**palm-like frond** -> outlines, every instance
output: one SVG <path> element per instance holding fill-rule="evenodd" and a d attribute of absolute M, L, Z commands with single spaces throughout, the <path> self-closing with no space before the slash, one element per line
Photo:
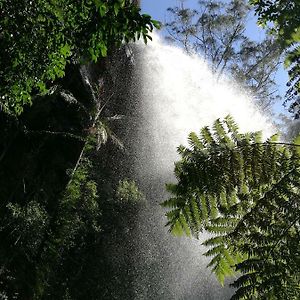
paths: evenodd
<path fill-rule="evenodd" d="M 300 203 L 299 199 L 300 183 L 300 137 L 291 144 L 278 143 L 278 134 L 263 142 L 261 132 L 239 134 L 238 127 L 230 115 L 223 120 L 216 120 L 212 128 L 204 127 L 198 136 L 194 133 L 189 134 L 189 147 L 179 146 L 178 151 L 182 159 L 176 163 L 175 172 L 177 184 L 168 184 L 168 190 L 173 196 L 161 205 L 172 209 L 166 214 L 170 231 L 177 235 L 197 236 L 203 230 L 210 233 L 211 237 L 202 243 L 209 248 L 204 255 L 213 257 L 209 265 L 222 284 L 226 276 L 241 274 L 232 285 L 238 289 L 232 299 L 248 299 L 252 297 L 262 299 L 298 299 L 300 287 Z"/>

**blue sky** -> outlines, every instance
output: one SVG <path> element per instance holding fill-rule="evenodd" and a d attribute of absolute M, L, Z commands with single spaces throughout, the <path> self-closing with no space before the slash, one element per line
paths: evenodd
<path fill-rule="evenodd" d="M 141 0 L 142 6 L 142 11 L 151 15 L 155 19 L 163 22 L 166 21 L 167 15 L 167 7 L 173 7 L 181 2 L 178 0 Z M 262 30 L 256 25 L 256 19 L 253 15 L 252 19 L 247 26 L 247 34 L 251 37 L 257 39 L 261 38 L 264 34 Z M 286 83 L 288 79 L 287 72 L 281 67 L 276 77 L 277 83 L 281 94 L 283 98 L 285 93 L 286 87 Z M 189 7 L 196 7 L 199 0 L 186 0 L 185 5 Z M 281 104 L 282 103 L 277 103 L 274 107 L 275 112 L 283 112 L 283 108 Z"/>
<path fill-rule="evenodd" d="M 167 9 L 169 7 L 173 7 L 179 4 L 182 1 L 176 0 L 143 0 L 141 1 L 142 5 L 142 9 L 144 13 L 150 14 L 153 18 L 162 22 L 166 21 L 168 16 Z M 253 15 L 248 25 L 247 31 L 246 31 L 249 36 L 255 38 L 255 39 L 259 39 L 264 36 L 264 31 L 257 26 L 256 23 L 256 19 L 254 15 Z M 185 5 L 188 7 L 192 7 L 197 8 L 198 6 L 198 0 L 185 0 Z"/>
<path fill-rule="evenodd" d="M 142 10 L 146 13 L 150 14 L 153 18 L 158 20 L 163 21 L 165 20 L 166 11 L 168 7 L 171 7 L 176 5 L 177 3 L 178 5 L 178 0 L 142 0 Z M 190 2 L 193 3 L 197 1 L 193 0 Z"/>

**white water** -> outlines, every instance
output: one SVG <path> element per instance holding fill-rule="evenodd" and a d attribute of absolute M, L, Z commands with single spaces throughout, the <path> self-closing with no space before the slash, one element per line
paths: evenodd
<path fill-rule="evenodd" d="M 210 125 L 218 118 L 224 118 L 227 114 L 231 114 L 239 125 L 242 131 L 250 131 L 263 130 L 267 137 L 273 131 L 267 118 L 263 116 L 255 106 L 250 98 L 235 86 L 223 77 L 218 84 L 205 62 L 198 56 L 191 57 L 185 54 L 181 49 L 163 44 L 157 35 L 154 35 L 154 42 L 143 48 L 142 57 L 142 110 L 147 124 L 143 125 L 151 132 L 151 154 L 157 166 L 163 165 L 163 169 L 169 169 L 173 167 L 173 162 L 176 158 L 176 147 L 181 143 L 186 143 L 187 135 L 192 131 L 198 132 L 204 126 Z"/>
<path fill-rule="evenodd" d="M 135 167 L 137 175 L 152 202 L 152 206 L 147 213 L 140 216 L 140 230 L 137 242 L 140 249 L 140 259 L 139 264 L 155 270 L 155 275 L 149 277 L 146 270 L 142 272 L 136 283 L 137 295 L 136 299 L 214 299 L 227 300 L 232 291 L 223 291 L 209 271 L 205 267 L 208 262 L 201 254 L 204 250 L 197 241 L 172 237 L 163 226 L 166 221 L 163 216 L 164 211 L 157 205 L 168 196 L 164 193 L 164 183 L 173 180 L 172 174 L 175 160 L 177 160 L 176 148 L 181 143 L 186 144 L 187 135 L 192 131 L 199 132 L 201 127 L 212 124 L 217 118 L 224 118 L 227 114 L 231 114 L 239 125 L 242 131 L 250 131 L 263 130 L 265 136 L 269 136 L 274 131 L 267 118 L 263 116 L 251 101 L 251 97 L 244 94 L 238 87 L 224 78 L 218 84 L 205 63 L 198 56 L 191 57 L 185 54 L 181 49 L 163 44 L 157 35 L 154 35 L 154 41 L 147 46 L 140 45 L 136 74 L 142 84 L 138 87 L 140 94 L 138 136 Z"/>

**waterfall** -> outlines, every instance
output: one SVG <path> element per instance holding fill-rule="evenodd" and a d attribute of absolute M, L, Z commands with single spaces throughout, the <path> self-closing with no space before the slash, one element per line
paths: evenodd
<path fill-rule="evenodd" d="M 170 235 L 164 226 L 166 222 L 163 209 L 158 204 L 168 197 L 164 189 L 164 183 L 174 181 L 172 174 L 174 163 L 178 158 L 176 151 L 178 144 L 186 144 L 188 133 L 192 131 L 199 132 L 201 127 L 212 124 L 217 118 L 224 118 L 227 114 L 231 114 L 239 125 L 242 132 L 249 131 L 263 130 L 264 135 L 269 136 L 274 130 L 266 117 L 262 115 L 252 101 L 251 96 L 240 90 L 238 84 L 232 82 L 224 77 L 218 81 L 209 69 L 208 65 L 198 56 L 189 56 L 177 47 L 165 45 L 155 33 L 154 41 L 147 46 L 140 44 L 136 47 L 135 85 L 131 89 L 136 92 L 137 111 L 135 125 L 134 155 L 135 159 L 134 167 L 137 180 L 149 200 L 149 207 L 140 213 L 135 243 L 137 248 L 135 269 L 137 274 L 134 286 L 136 293 L 136 299 L 185 299 L 222 300 L 229 299 L 233 291 L 228 288 L 222 288 L 215 278 L 206 267 L 208 260 L 201 255 L 205 250 L 199 241 L 183 237 L 177 238 Z"/>

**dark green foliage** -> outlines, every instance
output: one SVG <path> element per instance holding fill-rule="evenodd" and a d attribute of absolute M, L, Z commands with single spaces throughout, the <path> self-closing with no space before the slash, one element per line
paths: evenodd
<path fill-rule="evenodd" d="M 130 0 L 102 1 L 0 1 L 0 93 L 1 101 L 0 122 L 0 198 L 0 298 L 17 299 L 132 299 L 133 262 L 130 255 L 135 251 L 129 242 L 132 238 L 137 211 L 145 204 L 143 196 L 132 179 L 128 165 L 123 143 L 119 137 L 121 114 L 125 114 L 126 94 L 114 82 L 119 81 L 125 86 L 130 80 L 130 67 L 124 50 L 115 50 L 124 42 L 133 41 L 141 37 L 146 41 L 151 38 L 148 34 L 158 24 L 147 15 L 141 15 L 139 9 Z M 126 76 L 122 81 L 116 79 L 125 68 Z M 122 121 L 122 128 L 126 129 L 126 122 Z M 111 53 L 111 58 L 102 58 Z"/>
<path fill-rule="evenodd" d="M 115 46 L 119 47 L 123 41 L 129 42 L 141 37 L 146 41 L 151 38 L 149 34 L 158 23 L 152 20 L 149 15 L 141 15 L 138 7 L 129 0 L 90 0 L 74 1 L 70 0 L 56 1 L 40 0 L 36 1 L 12 0 L 0 0 L 1 15 L 0 22 L 0 94 L 1 108 L 18 114 L 22 112 L 24 105 L 32 103 L 32 96 L 38 94 L 44 94 L 53 86 L 53 82 L 58 78 L 64 77 L 66 65 L 71 62 L 76 63 L 92 61 L 96 62 L 98 58 L 106 56 L 108 51 Z"/>
<path fill-rule="evenodd" d="M 86 136 L 79 136 L 77 132 L 82 130 L 80 122 L 76 124 L 72 118 L 62 121 L 58 113 L 51 116 L 44 111 L 51 106 L 47 99 L 43 99 L 43 110 L 39 110 L 38 104 L 34 105 L 31 112 L 23 114 L 23 119 L 13 119 L 8 115 L 2 114 L 3 119 L 8 119 L 7 124 L 14 124 L 14 128 L 6 128 L 13 136 L 3 135 L 4 143 L 0 145 L 2 149 L 0 174 L 1 180 L 1 217 L 0 234 L 2 243 L 0 248 L 1 278 L 1 292 L 10 298 L 23 299 L 40 299 L 44 297 L 45 290 L 56 267 L 64 258 L 65 254 L 72 246 L 78 237 L 82 238 L 88 233 L 99 232 L 99 216 L 100 212 L 97 201 L 96 184 L 88 174 L 91 167 L 89 161 L 83 158 L 71 177 L 65 171 L 75 165 L 83 145 Z M 46 117 L 41 123 L 37 120 L 30 120 L 36 109 L 40 112 L 39 116 L 50 117 L 54 124 L 48 123 Z M 41 130 L 40 126 L 44 126 L 43 122 L 47 124 L 49 130 Z M 69 128 L 70 132 L 62 130 Z M 5 124 L 4 120 L 0 121 Z"/>
<path fill-rule="evenodd" d="M 134 271 L 132 255 L 136 249 L 132 243 L 134 232 L 137 212 L 145 205 L 145 201 L 139 201 L 143 196 L 133 181 L 127 152 L 123 151 L 123 132 L 127 130 L 126 119 L 121 117 L 128 112 L 126 94 L 123 89 L 129 84 L 130 58 L 126 59 L 125 50 L 120 48 L 112 57 L 100 60 L 95 64 L 84 66 L 68 64 L 64 78 L 57 80 L 50 95 L 37 96 L 32 106 L 25 108 L 23 113 L 18 117 L 0 112 L 0 192 L 1 196 L 0 217 L 0 294 L 9 298 L 29 299 L 132 299 L 134 295 L 133 285 Z M 116 80 L 116 76 L 122 76 L 123 67 L 127 75 L 121 80 Z M 120 87 L 114 82 L 123 82 Z"/>
<path fill-rule="evenodd" d="M 265 1 L 263 0 L 250 0 L 250 2 L 255 8 L 256 12 L 259 17 L 259 23 L 264 26 L 271 25 L 270 33 L 279 37 L 279 40 L 283 46 L 287 50 L 286 53 L 285 66 L 288 70 L 289 78 L 289 82 L 287 83 L 288 89 L 285 102 L 292 101 L 290 107 L 290 111 L 294 113 L 296 118 L 299 118 L 299 111 L 298 104 L 299 106 L 300 86 L 300 13 L 299 15 L 300 7 L 300 2 L 297 0 L 292 1 L 278 0 Z"/>
<path fill-rule="evenodd" d="M 47 169 L 52 177 L 52 181 L 44 175 L 34 183 L 25 174 L 25 182 L 31 183 L 32 187 L 25 184 L 26 191 L 32 196 L 34 200 L 19 191 L 18 197 L 11 197 L 11 202 L 2 202 L 0 235 L 2 240 L 0 251 L 1 272 L 0 277 L 1 284 L 0 289 L 2 293 L 10 298 L 23 299 L 72 299 L 132 299 L 131 273 L 133 263 L 131 255 L 134 250 L 129 242 L 135 225 L 135 217 L 140 208 L 145 204 L 144 197 L 133 180 L 122 180 L 123 173 L 118 169 L 118 174 L 112 172 L 112 160 L 116 159 L 116 153 L 120 152 L 109 139 L 97 152 L 98 140 L 96 136 L 89 135 L 82 152 L 77 154 L 77 159 L 67 171 L 68 177 Z M 2 185 L 2 192 L 11 192 L 9 185 L 5 190 Z M 61 157 L 61 161 L 70 160 L 68 155 Z M 41 187 L 45 189 L 42 194 L 38 194 Z M 2 182 L 10 183 L 9 179 L 3 180 L 2 176 Z M 63 181 L 59 187 L 57 180 Z M 53 145 L 60 146 L 57 140 Z M 44 167 L 51 167 L 44 162 Z M 59 158 L 52 156 L 54 161 Z M 114 157 L 109 156 L 114 151 Z M 53 194 L 48 191 L 54 189 Z M 13 182 L 18 181 L 13 177 Z M 95 135 L 98 131 L 92 131 Z M 36 157 L 41 154 L 37 152 Z"/>
<path fill-rule="evenodd" d="M 189 54 L 199 53 L 210 66 L 212 71 L 220 78 L 224 75 L 230 75 L 247 90 L 251 92 L 263 109 L 271 107 L 269 106 L 278 96 L 276 85 L 273 78 L 279 64 L 279 60 L 281 49 L 279 43 L 274 39 L 267 37 L 263 40 L 258 42 L 253 40 L 247 36 L 245 30 L 250 11 L 250 8 L 246 0 L 218 1 L 213 1 L 203 0 L 198 2 L 198 8 L 189 8 L 182 4 L 169 9 L 171 20 L 166 25 L 171 40 L 182 45 Z"/>
<path fill-rule="evenodd" d="M 107 174 L 106 166 L 102 162 L 102 168 L 93 164 L 89 159 L 96 160 L 100 157 L 94 153 L 94 148 L 89 154 L 85 151 L 85 157 L 76 171 L 64 194 L 61 204 L 60 214 L 56 223 L 57 232 L 46 245 L 46 251 L 42 265 L 43 268 L 52 261 L 51 271 L 44 285 L 46 289 L 43 296 L 46 300 L 56 298 L 61 299 L 67 295 L 72 299 L 118 299 L 122 298 L 129 299 L 133 296 L 131 288 L 133 259 L 131 255 L 134 250 L 129 242 L 131 238 L 131 232 L 135 226 L 134 217 L 143 204 L 141 201 L 144 197 L 137 187 L 134 181 L 122 180 L 118 183 Z M 55 248 L 50 252 L 51 244 Z M 94 180 L 89 179 L 93 176 Z M 126 202 L 122 201 L 126 198 Z"/>
<path fill-rule="evenodd" d="M 240 277 L 232 284 L 238 289 L 232 299 L 298 299 L 300 278 L 299 249 L 299 220 L 300 206 L 299 197 L 300 147 L 299 138 L 292 144 L 278 143 L 276 134 L 263 143 L 260 132 L 240 134 L 237 126 L 229 115 L 222 121 L 216 120 L 212 129 L 204 127 L 199 136 L 192 132 L 189 137 L 189 147 L 179 146 L 178 151 L 182 159 L 176 163 L 175 172 L 178 184 L 168 184 L 167 188 L 173 197 L 161 204 L 172 209 L 166 214 L 171 233 L 178 235 L 185 234 L 198 237 L 203 230 L 210 233 L 211 237 L 202 243 L 210 248 L 204 255 L 213 257 L 209 265 L 219 280 L 223 284 L 225 277 L 235 275 Z"/>
<path fill-rule="evenodd" d="M 59 202 L 60 194 L 66 185 L 67 177 L 65 170 L 71 167 L 82 146 L 82 141 L 74 138 L 70 135 L 59 134 L 55 134 L 55 128 L 42 132 L 33 127 L 31 122 L 27 122 L 23 119 L 16 119 L 1 113 L 1 131 L 8 134 L 1 134 L 0 147 L 1 151 L 0 168 L 1 219 L 0 226 L 0 256 L 1 272 L 0 277 L 1 285 L 0 290 L 8 295 L 9 299 L 18 293 L 17 299 L 32 299 L 32 291 L 40 289 L 37 283 L 40 277 L 37 271 L 39 265 L 38 260 L 40 253 L 40 246 L 44 241 L 45 235 L 50 225 L 52 218 L 56 213 L 56 208 Z M 57 114 L 52 120 L 59 122 L 60 118 Z M 50 103 L 45 99 L 45 109 Z M 71 124 L 74 119 L 70 118 L 67 124 Z M 45 116 L 41 110 L 39 116 Z"/>
<path fill-rule="evenodd" d="M 116 196 L 120 203 L 127 203 L 138 204 L 144 201 L 145 201 L 143 194 L 140 192 L 135 182 L 131 180 L 130 180 L 125 179 L 120 181 L 118 187 L 117 186 Z"/>
<path fill-rule="evenodd" d="M 48 289 L 50 289 L 52 298 L 58 291 L 51 291 L 53 282 L 58 276 L 64 284 L 61 290 L 69 288 L 69 284 L 73 284 L 72 279 L 73 274 L 68 275 L 70 282 L 67 284 L 64 271 L 65 266 L 71 258 L 75 264 L 81 264 L 71 256 L 75 246 L 77 254 L 84 257 L 88 241 L 93 244 L 93 238 L 96 239 L 101 232 L 101 211 L 99 205 L 99 199 L 96 182 L 90 178 L 90 170 L 92 167 L 91 162 L 86 158 L 84 158 L 70 180 L 62 197 L 59 202 L 59 206 L 57 209 L 56 215 L 52 217 L 51 224 L 44 238 L 44 244 L 40 246 L 40 259 L 38 272 L 39 276 L 40 295 L 36 292 L 35 296 L 37 299 L 44 297 L 49 293 Z M 78 265 L 68 271 L 73 272 L 78 269 Z"/>

